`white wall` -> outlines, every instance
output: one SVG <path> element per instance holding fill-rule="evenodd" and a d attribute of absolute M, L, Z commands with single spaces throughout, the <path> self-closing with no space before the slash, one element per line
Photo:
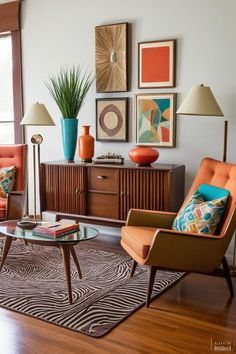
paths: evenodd
<path fill-rule="evenodd" d="M 119 94 L 96 94 L 95 83 L 88 95 L 84 106 L 79 115 L 79 126 L 89 122 L 92 126 L 91 134 L 95 135 L 95 97 L 130 96 L 130 143 L 96 143 L 96 156 L 108 151 L 120 153 L 127 157 L 127 153 L 135 144 L 135 126 L 133 110 L 133 94 L 139 92 L 177 92 L 179 104 L 193 84 L 205 84 L 211 87 L 229 123 L 228 161 L 236 162 L 235 149 L 236 124 L 235 115 L 236 85 L 236 35 L 235 26 L 236 0 L 121 0 L 117 1 L 107 0 L 24 0 L 22 4 L 22 36 L 24 104 L 26 108 L 36 101 L 44 102 L 56 123 L 56 127 L 40 128 L 27 128 L 27 137 L 37 132 L 42 133 L 44 140 L 42 147 L 42 160 L 48 161 L 63 158 L 60 130 L 60 114 L 44 84 L 50 73 L 55 73 L 60 67 L 81 64 L 89 70 L 95 70 L 95 46 L 94 29 L 96 25 L 128 21 L 133 29 L 130 34 L 132 43 L 131 92 Z M 186 164 L 187 190 L 202 159 L 207 156 L 222 159 L 223 123 L 222 118 L 194 117 L 179 117 L 177 119 L 177 147 L 172 149 L 160 148 L 159 162 Z M 137 42 L 162 39 L 177 38 L 177 85 L 175 89 L 157 90 L 137 90 Z"/>

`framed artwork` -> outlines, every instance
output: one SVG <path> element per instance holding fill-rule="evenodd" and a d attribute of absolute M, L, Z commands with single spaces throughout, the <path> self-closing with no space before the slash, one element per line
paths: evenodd
<path fill-rule="evenodd" d="M 124 142 L 128 141 L 128 98 L 126 97 L 124 98 L 102 98 L 96 99 L 96 141 L 117 141 Z"/>
<path fill-rule="evenodd" d="M 162 41 L 144 42 L 138 44 L 138 84 L 139 88 L 156 88 L 171 87 L 175 87 L 175 70 L 176 60 L 175 56 L 176 40 L 166 40 Z"/>
<path fill-rule="evenodd" d="M 152 94 L 140 94 L 136 95 L 135 100 L 136 129 L 136 138 L 137 144 L 141 145 L 145 145 L 163 147 L 175 147 L 175 136 L 176 114 L 176 93 L 167 93 L 163 94 L 156 93 Z"/>
<path fill-rule="evenodd" d="M 97 92 L 120 92 L 128 90 L 128 23 L 119 23 L 117 24 L 104 25 L 95 27 L 96 74 L 96 88 Z"/>

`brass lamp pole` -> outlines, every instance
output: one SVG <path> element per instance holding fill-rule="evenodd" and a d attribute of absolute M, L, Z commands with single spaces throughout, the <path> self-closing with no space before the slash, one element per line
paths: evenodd
<path fill-rule="evenodd" d="M 37 102 L 33 104 L 24 116 L 20 124 L 22 125 L 41 126 L 55 126 L 55 124 L 49 113 L 44 105 Z M 39 192 L 39 197 L 40 195 L 40 146 L 43 141 L 43 137 L 39 134 L 34 134 L 31 138 L 31 142 L 33 145 L 33 184 L 34 196 L 33 200 L 34 204 L 34 220 L 38 219 L 37 218 L 37 177 L 36 179 L 37 170 L 38 168 L 38 178 L 39 184 L 38 188 Z M 39 204 L 40 218 L 41 220 L 41 215 L 40 198 L 39 199 Z M 37 159 L 37 164 L 35 163 Z"/>

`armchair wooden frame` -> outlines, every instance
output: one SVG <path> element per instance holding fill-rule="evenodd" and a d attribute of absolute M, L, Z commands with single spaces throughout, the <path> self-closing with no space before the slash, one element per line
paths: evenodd
<path fill-rule="evenodd" d="M 146 306 L 149 307 L 155 276 L 157 270 L 180 271 L 190 272 L 220 276 L 226 279 L 229 290 L 231 296 L 234 296 L 234 292 L 230 272 L 225 254 L 236 227 L 236 165 L 234 165 L 211 159 L 204 159 L 198 174 L 190 190 L 189 194 L 196 190 L 199 185 L 204 182 L 203 176 L 209 176 L 204 172 L 211 170 L 210 178 L 205 178 L 205 183 L 212 184 L 230 190 L 230 199 L 224 217 L 219 235 L 189 233 L 172 230 L 172 225 L 177 213 L 131 209 L 128 215 L 126 226 L 122 227 L 121 244 L 123 247 L 133 259 L 133 264 L 130 275 L 133 276 L 137 263 L 149 266 L 149 282 L 146 302 Z M 139 229 L 144 232 L 149 228 L 154 231 L 149 245 L 149 249 L 145 257 L 141 257 L 134 245 L 133 241 L 139 242 L 135 234 Z"/>

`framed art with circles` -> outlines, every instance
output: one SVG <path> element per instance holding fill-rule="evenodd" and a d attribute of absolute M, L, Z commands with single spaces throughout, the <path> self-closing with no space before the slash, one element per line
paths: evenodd
<path fill-rule="evenodd" d="M 100 98 L 96 99 L 96 141 L 111 141 L 128 142 L 128 97 L 120 98 Z"/>

